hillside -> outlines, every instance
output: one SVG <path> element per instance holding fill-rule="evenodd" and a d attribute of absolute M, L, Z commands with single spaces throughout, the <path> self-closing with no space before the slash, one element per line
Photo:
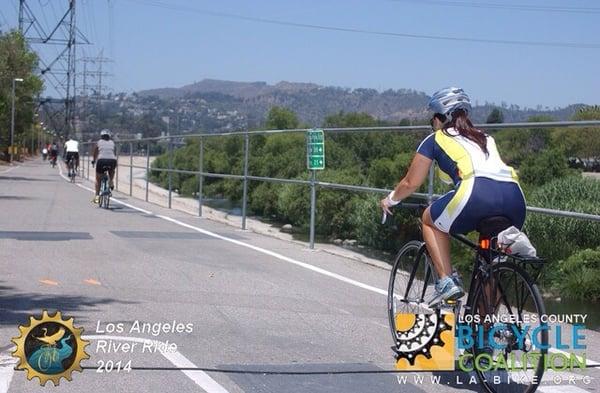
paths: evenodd
<path fill-rule="evenodd" d="M 178 88 L 165 88 L 140 91 L 138 95 L 145 98 L 156 97 L 170 103 L 201 99 L 209 105 L 225 111 L 235 111 L 247 119 L 247 124 L 252 127 L 259 126 L 269 108 L 275 105 L 289 108 L 296 112 L 301 120 L 309 125 L 320 125 L 326 116 L 342 111 L 347 112 L 366 112 L 381 120 L 392 122 L 398 122 L 403 119 L 423 119 L 427 114 L 426 105 L 429 98 L 425 93 L 407 89 L 378 91 L 364 88 L 354 89 L 326 86 L 309 83 L 280 82 L 274 85 L 270 85 L 264 82 L 240 82 L 206 79 Z M 547 115 L 557 120 L 568 120 L 581 105 L 576 105 L 552 110 L 539 107 L 535 109 L 504 105 L 502 109 L 505 122 L 525 121 L 530 117 L 536 115 Z M 495 105 L 487 103 L 474 108 L 473 117 L 476 122 L 484 122 Z"/>
<path fill-rule="evenodd" d="M 145 136 L 150 137 L 167 134 L 183 134 L 201 131 L 210 132 L 226 132 L 243 129 L 263 127 L 267 112 L 274 106 L 282 106 L 290 109 L 296 113 L 303 126 L 321 126 L 326 117 L 341 112 L 364 112 L 391 124 L 423 122 L 429 115 L 426 107 L 429 97 L 425 93 L 407 89 L 378 91 L 364 88 L 353 89 L 304 83 L 280 82 L 271 86 L 264 82 L 237 82 L 206 79 L 202 81 L 178 88 L 164 88 L 142 91 L 130 94 L 122 93 L 105 95 L 98 100 L 78 100 L 78 127 L 84 138 L 88 138 L 102 128 L 111 128 L 123 137 Z M 551 110 L 533 109 L 504 104 L 501 108 L 505 122 L 525 122 L 532 116 L 544 115 L 556 120 L 569 120 L 582 104 Z M 484 123 L 495 105 L 486 103 L 473 108 L 473 118 L 476 123 Z"/>

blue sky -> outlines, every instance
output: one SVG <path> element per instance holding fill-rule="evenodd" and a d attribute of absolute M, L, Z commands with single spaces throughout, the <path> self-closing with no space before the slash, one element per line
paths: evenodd
<path fill-rule="evenodd" d="M 177 87 L 207 78 L 275 83 L 282 80 L 348 87 L 366 87 L 378 89 L 412 88 L 429 94 L 443 86 L 456 85 L 465 88 L 474 101 L 516 104 L 523 106 L 563 106 L 574 103 L 600 104 L 600 79 L 598 72 L 600 61 L 600 4 L 593 0 L 449 0 L 445 1 L 379 0 L 305 0 L 301 1 L 245 0 L 201 1 L 181 0 L 78 0 L 77 26 L 94 44 L 80 47 L 79 56 L 96 54 L 101 50 L 115 61 L 106 67 L 114 76 L 107 81 L 114 92 L 171 86 Z M 266 23 L 207 14 L 206 11 L 294 23 L 385 32 L 492 40 L 592 44 L 596 48 L 576 48 L 553 46 L 532 46 L 414 38 L 335 31 Z M 27 0 L 42 23 L 50 24 L 66 6 L 68 0 Z M 0 4 L 0 29 L 16 27 L 18 0 L 3 0 Z M 50 57 L 56 48 L 41 50 L 42 56 Z M 562 8 L 563 12 L 551 11 L 547 7 Z"/>

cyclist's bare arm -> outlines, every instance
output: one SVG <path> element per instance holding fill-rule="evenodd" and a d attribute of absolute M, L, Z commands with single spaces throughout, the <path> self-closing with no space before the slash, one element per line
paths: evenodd
<path fill-rule="evenodd" d="M 406 174 L 402 180 L 395 186 L 392 199 L 396 201 L 405 199 L 416 191 L 421 186 L 428 176 L 429 169 L 432 163 L 432 160 L 419 153 L 416 153 Z M 381 205 L 388 215 L 391 213 L 384 204 L 382 199 Z"/>
<path fill-rule="evenodd" d="M 98 146 L 95 146 L 93 152 L 93 160 L 94 162 L 97 161 L 98 151 Z"/>

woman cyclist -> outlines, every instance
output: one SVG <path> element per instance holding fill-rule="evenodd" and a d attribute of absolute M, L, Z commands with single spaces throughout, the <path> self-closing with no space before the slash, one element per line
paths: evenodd
<path fill-rule="evenodd" d="M 452 270 L 450 259 L 450 240 L 449 233 L 465 233 L 475 230 L 479 221 L 492 216 L 505 216 L 519 229 L 523 226 L 526 212 L 525 200 L 514 170 L 503 162 L 498 152 L 493 138 L 474 127 L 469 117 L 471 106 L 469 97 L 461 88 L 444 88 L 435 93 L 429 102 L 429 107 L 434 113 L 431 123 L 434 131 L 421 142 L 406 175 L 386 198 L 381 200 L 380 205 L 386 214 L 391 214 L 390 208 L 398 204 L 417 190 L 426 179 L 430 167 L 435 159 L 441 171 L 451 178 L 455 188 L 432 203 L 422 215 L 423 237 L 439 278 L 435 286 L 435 295 L 430 301 L 431 306 L 442 301 L 458 299 L 464 295 L 464 290 L 451 278 Z M 446 123 L 448 115 L 451 119 Z"/>
<path fill-rule="evenodd" d="M 103 129 L 100 134 L 100 138 L 97 142 L 94 148 L 92 165 L 96 164 L 96 171 L 95 194 L 93 201 L 95 203 L 99 203 L 100 181 L 105 167 L 109 167 L 110 187 L 113 190 L 113 182 L 117 161 L 115 143 L 111 139 L 110 129 Z"/>

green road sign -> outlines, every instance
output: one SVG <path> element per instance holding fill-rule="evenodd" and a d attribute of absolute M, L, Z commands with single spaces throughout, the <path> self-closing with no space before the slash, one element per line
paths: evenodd
<path fill-rule="evenodd" d="M 323 170 L 325 166 L 325 156 L 324 135 L 323 130 L 319 129 L 312 129 L 307 132 L 307 166 L 309 170 Z"/>

